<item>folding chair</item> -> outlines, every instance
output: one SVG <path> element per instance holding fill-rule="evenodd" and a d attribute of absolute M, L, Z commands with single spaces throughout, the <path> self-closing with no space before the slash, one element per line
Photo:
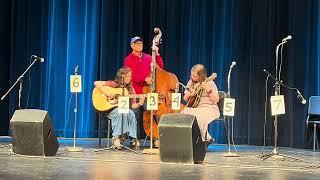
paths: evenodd
<path fill-rule="evenodd" d="M 109 113 L 99 113 L 99 118 L 98 131 L 99 147 L 101 147 L 101 142 L 102 136 L 103 132 L 102 134 L 102 129 L 104 126 L 102 125 L 106 124 L 101 121 L 104 121 L 108 123 L 106 123 L 107 127 L 107 147 L 109 147 L 110 137 L 110 132 L 111 120 L 109 116 Z M 102 119 L 101 117 L 102 114 Z"/>
<path fill-rule="evenodd" d="M 317 135 L 316 128 L 317 125 L 320 124 L 320 96 L 312 96 L 309 98 L 308 115 L 306 121 L 308 127 L 309 124 L 313 124 L 314 129 L 313 136 L 313 151 L 315 151 Z M 309 119 L 312 118 L 312 120 Z"/>

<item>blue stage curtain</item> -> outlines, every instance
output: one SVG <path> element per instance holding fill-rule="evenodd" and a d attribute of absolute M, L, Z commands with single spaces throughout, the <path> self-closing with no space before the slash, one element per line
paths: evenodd
<path fill-rule="evenodd" d="M 24 78 L 23 107 L 44 109 L 49 111 L 55 128 L 59 136 L 72 137 L 74 97 L 73 95 L 69 112 L 69 75 L 73 74 L 75 66 L 79 65 L 83 81 L 83 92 L 79 94 L 79 102 L 77 130 L 79 137 L 94 137 L 96 126 L 96 116 L 91 104 L 91 93 L 94 80 L 113 79 L 117 69 L 123 65 L 123 60 L 130 51 L 129 39 L 136 35 L 143 37 L 145 51 L 149 53 L 152 39 L 152 31 L 155 26 L 160 27 L 163 33 L 163 43 L 160 47 L 160 52 L 164 59 L 165 69 L 176 74 L 182 83 L 186 83 L 189 78 L 190 68 L 197 63 L 202 63 L 207 67 L 208 73 L 218 72 L 216 82 L 220 90 L 227 90 L 226 78 L 231 61 L 237 62 L 231 77 L 231 96 L 236 99 L 236 114 L 234 120 L 234 135 L 236 144 L 263 144 L 264 108 L 264 86 L 266 75 L 262 70 L 266 69 L 271 72 L 275 73 L 275 48 L 282 38 L 290 34 L 294 37 L 284 46 L 283 53 L 282 79 L 286 84 L 299 88 L 306 98 L 320 93 L 319 55 L 319 14 L 320 8 L 318 0 L 266 0 L 262 1 L 248 0 L 227 0 L 223 1 L 207 0 L 137 0 L 133 1 L 119 0 L 114 1 L 94 0 L 29 0 L 13 0 L 11 4 L 6 1 L 0 2 L 3 15 L 0 24 L 2 37 L 8 37 L 0 44 L 7 49 L 0 53 L 1 68 L 5 71 L 0 72 L 1 87 L 0 92 L 3 94 L 28 65 L 30 55 L 35 54 L 46 58 L 44 63 L 35 65 L 30 72 L 31 88 L 29 101 L 27 97 L 30 87 L 29 75 Z M 279 145 L 297 147 L 303 146 L 305 121 L 308 106 L 300 104 L 294 92 L 281 87 L 281 94 L 285 94 L 286 114 L 279 117 Z M 10 110 L 9 114 L 4 108 L 0 110 L 1 115 L 9 118 L 17 107 L 17 86 L 4 103 Z M 223 127 L 223 121 L 211 123 L 209 130 L 218 142 L 225 142 Z M 273 145 L 273 122 L 268 104 L 266 130 L 267 144 Z M 271 79 L 268 84 L 269 95 L 274 94 L 273 83 Z M 1 124 L 2 129 L 8 128 L 8 119 Z M 10 65 L 6 61 L 10 59 Z"/>
<path fill-rule="evenodd" d="M 22 108 L 40 108 L 49 111 L 57 136 L 72 137 L 74 125 L 74 113 L 75 95 L 70 92 L 70 83 L 69 76 L 74 73 L 75 66 L 79 65 L 79 73 L 82 77 L 82 92 L 78 94 L 77 131 L 77 137 L 92 137 L 94 134 L 95 116 L 91 101 L 91 95 L 94 80 L 97 79 L 97 75 L 100 49 L 100 1 L 83 0 L 79 1 L 71 0 L 67 1 L 61 0 L 39 1 L 23 1 L 17 0 L 12 2 L 12 15 L 13 19 L 11 61 L 11 84 L 17 78 L 29 64 L 29 57 L 33 54 L 44 57 L 45 62 L 36 64 L 31 70 L 29 75 L 24 78 L 24 88 L 22 102 Z M 10 104 L 11 115 L 17 107 L 17 91 L 15 90 L 11 93 Z M 28 94 L 30 86 L 31 81 L 31 92 L 28 99 Z"/>
<path fill-rule="evenodd" d="M 46 68 L 44 89 L 45 95 L 41 102 L 42 107 L 49 110 L 54 121 L 57 132 L 63 132 L 62 136 L 69 136 L 73 133 L 74 115 L 74 108 L 75 94 L 72 95 L 71 106 L 70 103 L 70 75 L 74 74 L 74 70 L 77 65 L 79 66 L 79 73 L 82 77 L 82 92 L 78 94 L 77 128 L 79 137 L 88 137 L 93 134 L 95 120 L 94 113 L 91 102 L 91 94 L 93 87 L 93 83 L 97 76 L 97 72 L 99 59 L 100 35 L 100 0 L 82 0 L 78 1 L 72 0 L 67 1 L 55 0 L 50 0 L 48 11 L 48 31 L 46 51 L 47 51 L 47 60 L 45 64 Z"/>

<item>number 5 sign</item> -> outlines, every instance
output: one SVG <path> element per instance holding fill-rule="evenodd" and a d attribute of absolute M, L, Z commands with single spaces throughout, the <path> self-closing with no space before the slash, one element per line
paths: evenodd
<path fill-rule="evenodd" d="M 234 116 L 235 110 L 235 99 L 229 98 L 224 98 L 223 113 L 223 115 L 228 116 Z"/>
<path fill-rule="evenodd" d="M 81 75 L 70 75 L 70 92 L 74 92 L 72 93 L 78 92 L 76 93 L 82 92 L 81 79 Z"/>

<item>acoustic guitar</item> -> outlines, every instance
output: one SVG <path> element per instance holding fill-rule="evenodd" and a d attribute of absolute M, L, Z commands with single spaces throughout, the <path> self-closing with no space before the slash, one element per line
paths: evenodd
<path fill-rule="evenodd" d="M 216 73 L 212 73 L 212 75 L 207 78 L 202 82 L 200 86 L 195 89 L 194 93 L 195 95 L 190 97 L 188 100 L 187 107 L 194 108 L 196 108 L 199 104 L 201 95 L 203 92 L 203 87 L 206 83 L 215 79 L 216 79 L 217 75 Z"/>
<path fill-rule="evenodd" d="M 127 96 L 130 98 L 139 98 L 147 96 L 143 94 L 137 95 L 129 95 L 129 93 L 127 89 L 125 88 L 117 88 L 107 87 L 110 94 L 115 94 L 114 98 L 110 98 L 103 93 L 99 88 L 95 87 L 93 90 L 92 95 L 92 102 L 94 107 L 96 111 L 105 112 L 109 112 L 115 108 L 118 107 L 118 97 L 123 96 Z"/>

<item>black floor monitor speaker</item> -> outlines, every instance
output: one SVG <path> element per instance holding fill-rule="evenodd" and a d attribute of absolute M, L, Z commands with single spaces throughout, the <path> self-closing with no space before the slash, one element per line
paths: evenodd
<path fill-rule="evenodd" d="M 196 163 L 202 163 L 205 157 L 206 149 L 205 142 L 203 142 L 201 136 L 197 121 L 195 116 L 186 114 L 175 113 L 171 114 L 162 115 L 159 124 L 160 146 L 160 153 L 161 161 L 164 162 L 187 163 L 191 164 Z"/>
<path fill-rule="evenodd" d="M 25 155 L 42 156 L 52 156 L 56 155 L 59 145 L 55 134 L 51 124 L 49 115 L 47 111 L 40 110 L 34 109 L 24 109 L 22 110 L 17 110 L 15 111 L 10 123 L 11 123 L 13 143 L 13 152 L 19 154 Z"/>

